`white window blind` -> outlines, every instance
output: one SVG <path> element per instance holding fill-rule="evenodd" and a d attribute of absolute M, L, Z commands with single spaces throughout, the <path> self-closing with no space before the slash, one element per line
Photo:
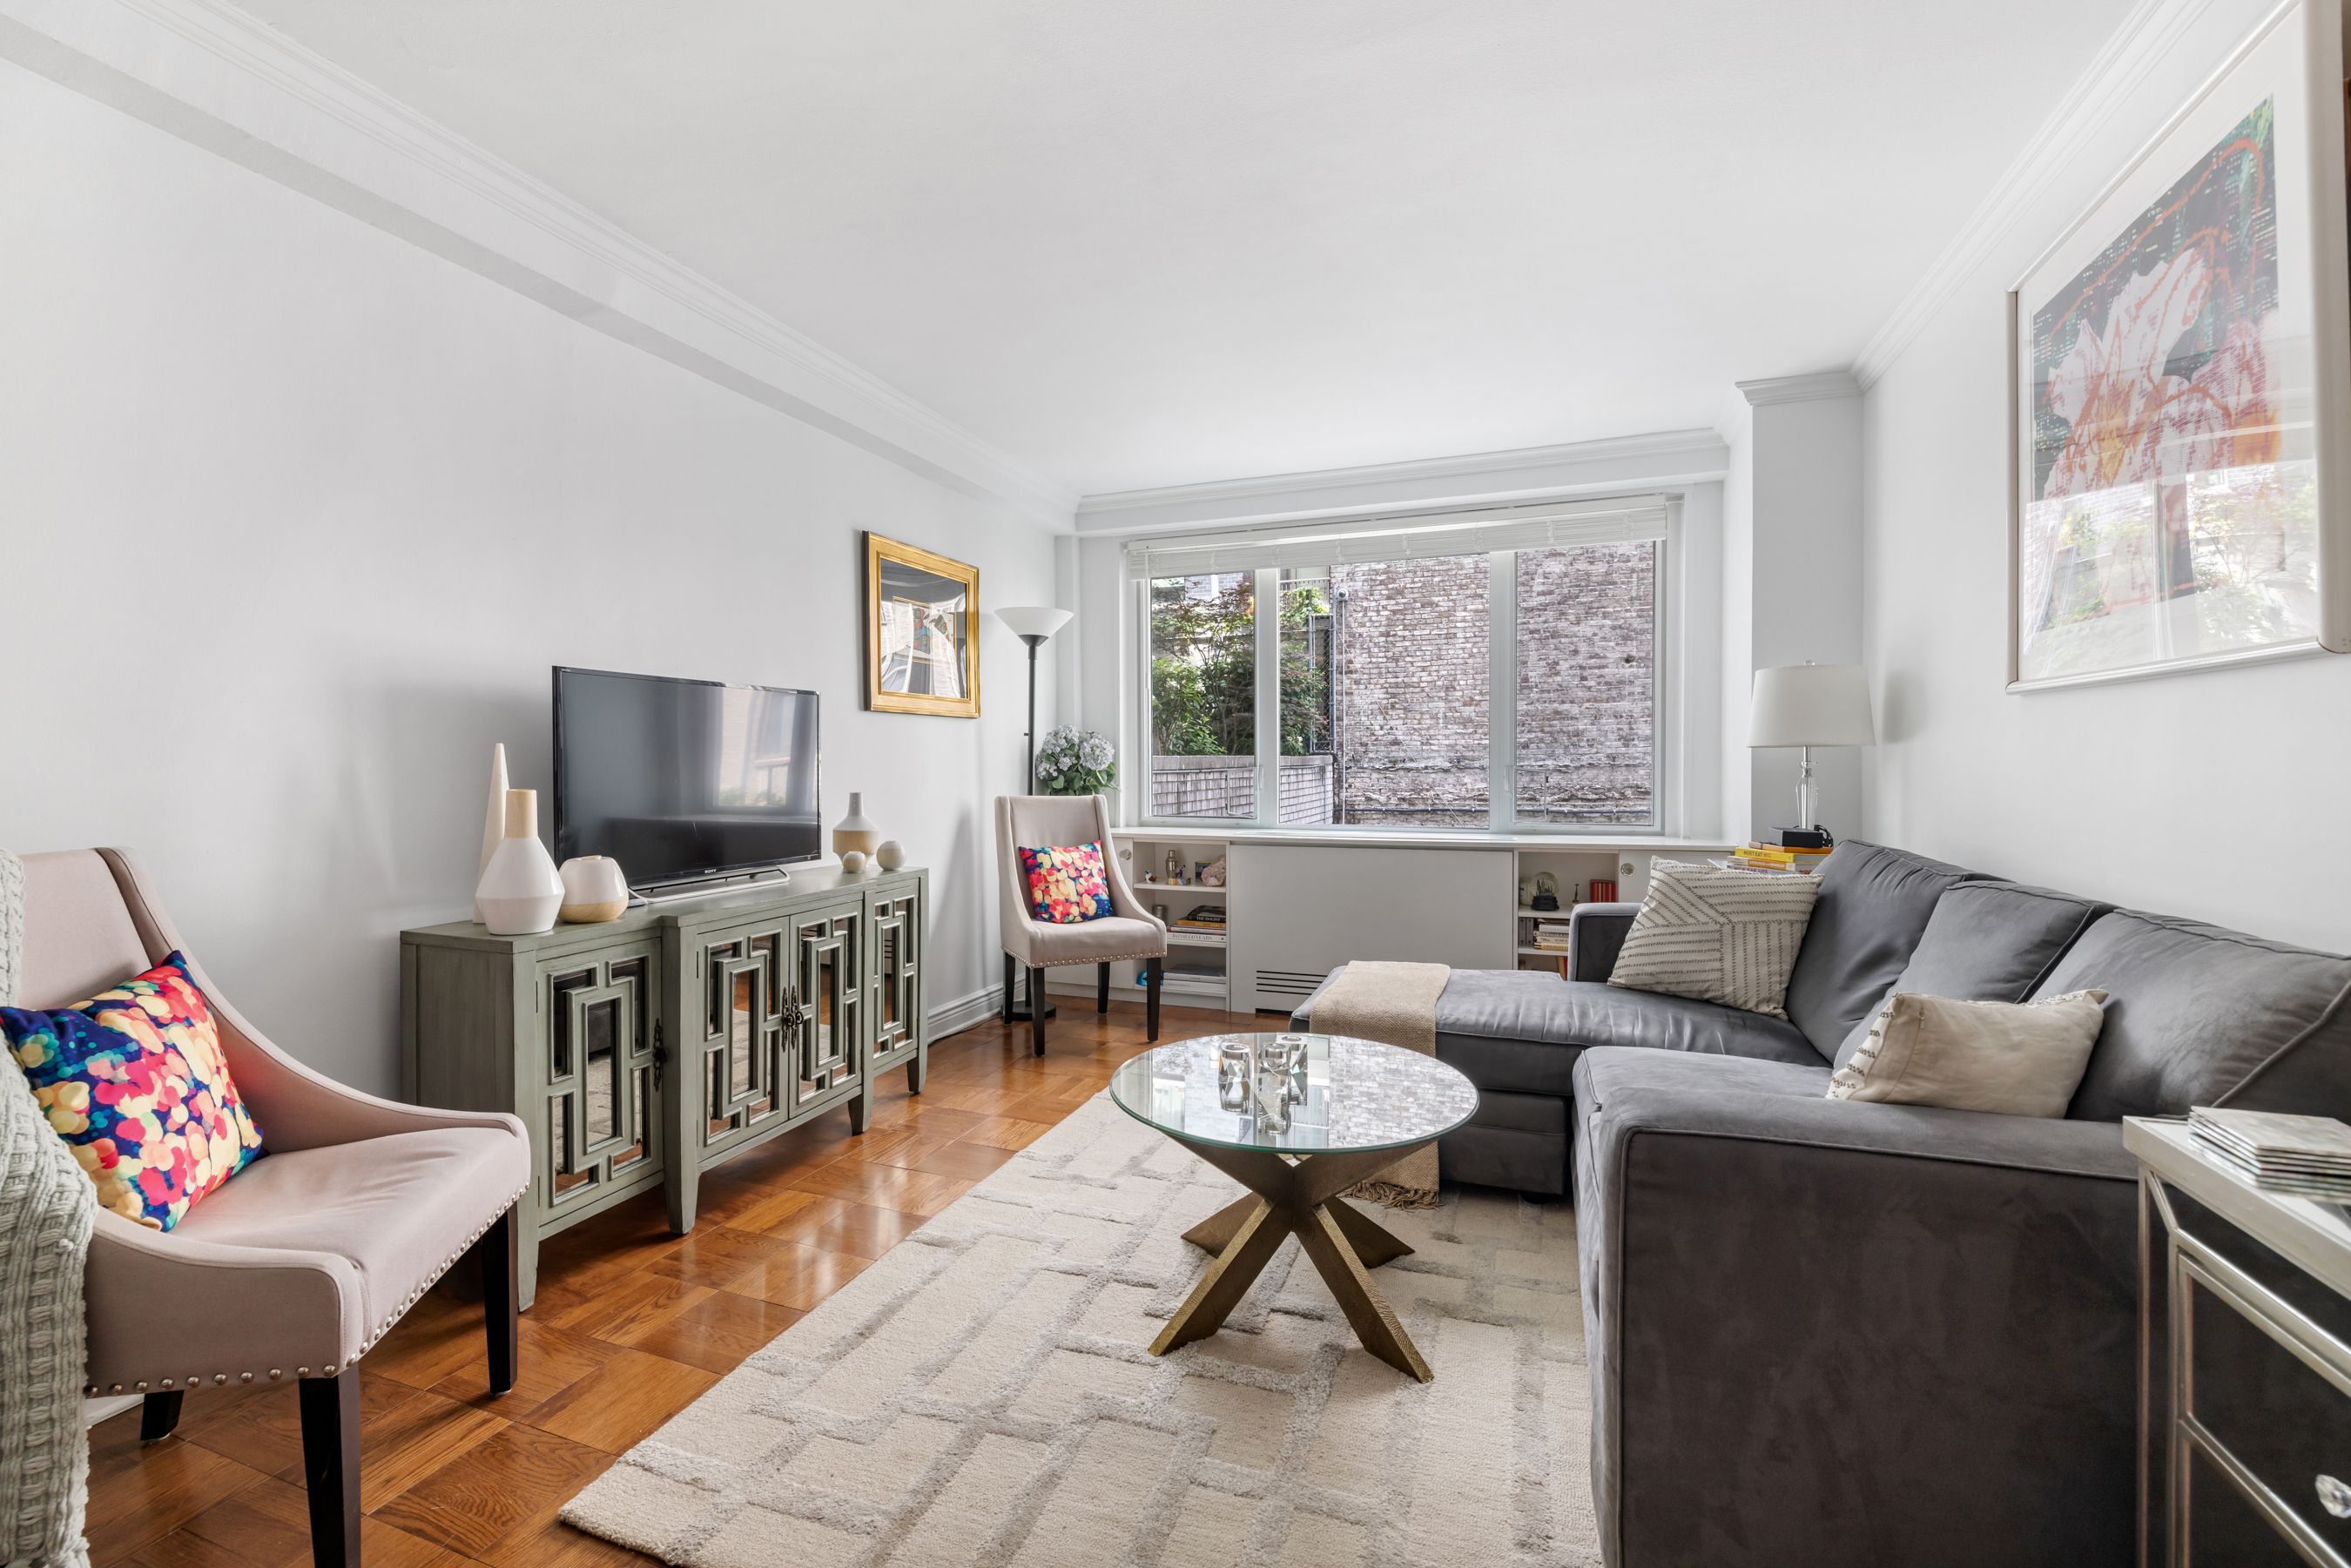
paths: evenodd
<path fill-rule="evenodd" d="M 1520 507 L 1358 519 L 1340 524 L 1277 526 L 1211 536 L 1141 539 L 1129 543 L 1126 557 L 1129 578 L 1152 579 L 1441 557 L 1513 550 L 1665 539 L 1668 507 L 1664 497 L 1647 496 L 1592 502 L 1552 503 Z"/>

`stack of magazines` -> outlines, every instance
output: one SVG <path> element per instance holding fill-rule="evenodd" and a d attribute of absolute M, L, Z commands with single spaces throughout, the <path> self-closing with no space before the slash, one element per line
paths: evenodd
<path fill-rule="evenodd" d="M 2337 1203 L 2351 1203 L 2351 1126 L 2329 1117 L 2193 1107 L 2189 1117 L 2190 1130 L 2206 1150 L 2264 1189 Z"/>

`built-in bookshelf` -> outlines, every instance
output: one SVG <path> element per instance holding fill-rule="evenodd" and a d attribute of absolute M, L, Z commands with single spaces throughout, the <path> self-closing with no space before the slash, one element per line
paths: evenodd
<path fill-rule="evenodd" d="M 1207 884 L 1200 880 L 1206 869 L 1221 862 L 1229 869 L 1226 842 L 1186 835 L 1155 838 L 1148 829 L 1113 833 L 1113 845 L 1127 882 L 1139 900 L 1169 925 L 1169 947 L 1162 979 L 1163 1002 L 1172 1005 L 1223 1009 L 1230 1007 L 1230 932 L 1179 925 L 1198 911 L 1211 911 L 1220 920 L 1230 906 L 1231 886 Z M 1126 960 L 1113 964 L 1112 986 L 1114 996 L 1141 997 L 1147 961 Z M 1092 976 L 1073 969 L 1049 976 L 1050 988 L 1072 994 L 1093 989 Z M 1172 852 L 1181 881 L 1170 881 L 1168 857 Z"/>

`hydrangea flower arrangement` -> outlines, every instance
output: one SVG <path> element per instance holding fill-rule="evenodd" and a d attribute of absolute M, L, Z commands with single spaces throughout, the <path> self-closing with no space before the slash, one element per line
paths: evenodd
<path fill-rule="evenodd" d="M 1036 759 L 1037 785 L 1045 794 L 1075 796 L 1100 793 L 1115 781 L 1115 755 L 1111 743 L 1100 734 L 1062 725 L 1047 732 L 1039 744 Z"/>

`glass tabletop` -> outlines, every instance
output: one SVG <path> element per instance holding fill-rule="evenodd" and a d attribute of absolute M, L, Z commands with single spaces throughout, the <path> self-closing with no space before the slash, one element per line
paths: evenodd
<path fill-rule="evenodd" d="M 1362 1039 L 1331 1035 L 1258 1033 L 1209 1036 L 1156 1046 L 1119 1065 L 1110 1082 L 1111 1097 L 1127 1113 L 1182 1141 L 1304 1155 L 1370 1150 L 1421 1144 L 1462 1125 L 1478 1106 L 1478 1092 L 1460 1071 L 1429 1056 Z M 1295 1066 L 1281 1064 L 1277 1041 L 1300 1041 Z"/>

